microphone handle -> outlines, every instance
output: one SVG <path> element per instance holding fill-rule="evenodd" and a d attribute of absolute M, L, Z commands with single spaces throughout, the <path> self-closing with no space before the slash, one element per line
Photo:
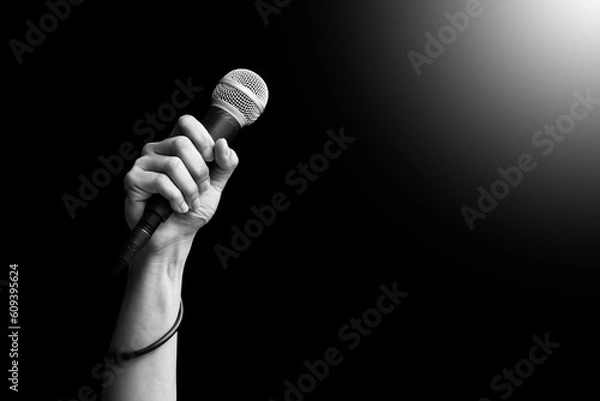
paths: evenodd
<path fill-rule="evenodd" d="M 118 260 L 111 274 L 114 278 L 122 269 L 128 267 L 140 250 L 144 247 L 161 223 L 165 222 L 173 212 L 168 201 L 163 197 L 159 195 L 153 195 L 147 202 L 144 212 L 138 223 L 129 234 L 124 245 L 119 253 Z M 237 120 L 228 112 L 216 106 L 211 106 L 207 112 L 201 120 L 201 122 L 215 141 L 221 138 L 225 138 L 230 143 L 235 137 L 241 127 Z"/>

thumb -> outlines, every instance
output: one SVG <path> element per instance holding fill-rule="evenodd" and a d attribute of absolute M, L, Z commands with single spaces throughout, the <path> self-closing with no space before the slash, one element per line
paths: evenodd
<path fill-rule="evenodd" d="M 228 180 L 231 176 L 239 163 L 238 157 L 235 151 L 229 147 L 227 142 L 223 137 L 215 143 L 214 151 L 215 159 L 215 163 L 212 168 L 210 174 L 210 178 L 211 184 L 220 191 L 223 190 Z"/>

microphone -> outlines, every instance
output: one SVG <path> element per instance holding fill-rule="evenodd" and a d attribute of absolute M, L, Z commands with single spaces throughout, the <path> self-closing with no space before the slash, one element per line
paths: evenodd
<path fill-rule="evenodd" d="M 236 69 L 225 75 L 216 86 L 211 97 L 211 105 L 207 112 L 200 121 L 215 141 L 224 137 L 230 144 L 240 129 L 255 122 L 265 109 L 269 95 L 268 89 L 264 81 L 258 74 L 246 69 Z M 111 276 L 115 276 L 123 269 L 129 266 L 131 262 L 137 254 L 146 244 L 161 223 L 165 222 L 173 212 L 167 200 L 159 195 L 153 195 L 148 201 L 141 219 L 129 234 L 124 245 L 119 253 L 118 260 Z"/>

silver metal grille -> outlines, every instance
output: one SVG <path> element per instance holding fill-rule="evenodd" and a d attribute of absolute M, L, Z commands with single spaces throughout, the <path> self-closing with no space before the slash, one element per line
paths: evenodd
<path fill-rule="evenodd" d="M 221 79 L 212 94 L 212 101 L 223 102 L 231 106 L 240 113 L 244 120 L 246 126 L 255 122 L 265 109 L 269 96 L 268 89 L 265 82 L 258 74 L 246 69 L 235 69 Z"/>

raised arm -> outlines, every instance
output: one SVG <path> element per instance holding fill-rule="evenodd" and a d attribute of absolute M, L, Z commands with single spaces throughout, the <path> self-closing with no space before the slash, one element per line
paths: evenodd
<path fill-rule="evenodd" d="M 148 199 L 156 193 L 166 198 L 175 212 L 167 221 L 160 226 L 129 269 L 127 286 L 110 348 L 113 352 L 119 350 L 138 350 L 151 344 L 168 332 L 176 321 L 180 306 L 182 280 L 185 262 L 197 231 L 209 221 L 216 211 L 223 189 L 238 163 L 237 155 L 222 138 L 215 143 L 201 123 L 191 116 L 183 116 L 179 120 L 171 136 L 161 142 L 147 144 L 125 180 L 126 197 L 125 204 L 125 214 L 128 225 L 132 228 L 141 217 Z M 176 401 L 177 334 L 168 341 L 150 353 L 127 362 L 112 384 L 104 389 L 102 397 L 103 401 Z M 207 163 L 213 161 L 209 169 Z"/>

